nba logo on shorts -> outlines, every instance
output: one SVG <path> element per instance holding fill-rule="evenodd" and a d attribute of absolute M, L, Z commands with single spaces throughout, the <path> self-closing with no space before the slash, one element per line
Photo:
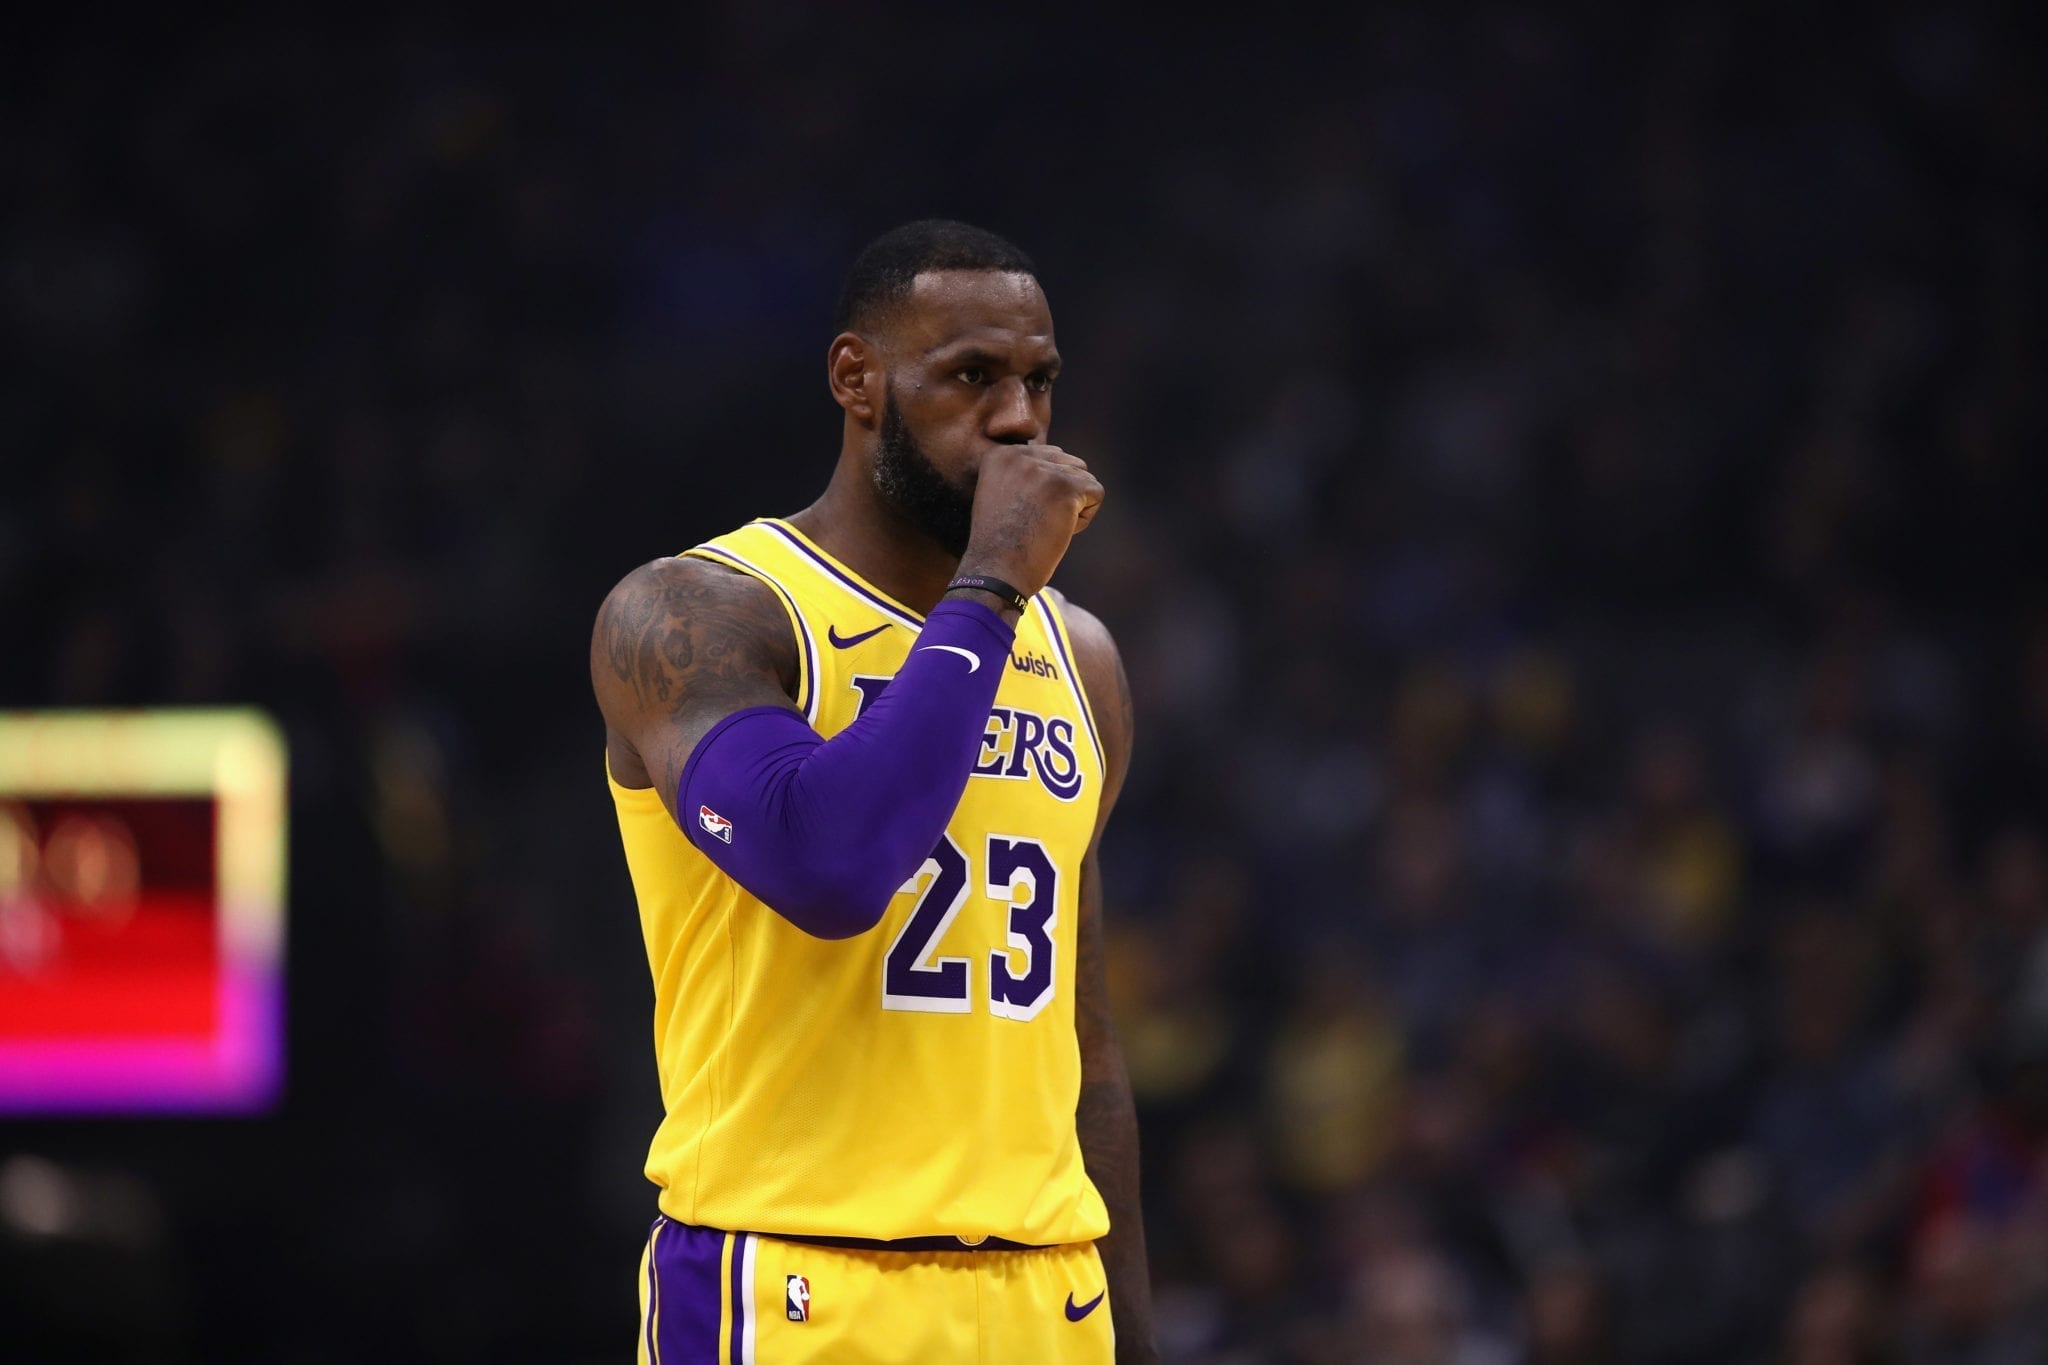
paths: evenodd
<path fill-rule="evenodd" d="M 786 1277 L 786 1317 L 793 1322 L 808 1322 L 810 1301 L 810 1292 L 807 1277 L 791 1274 Z"/>
<path fill-rule="evenodd" d="M 710 834 L 729 844 L 732 840 L 732 822 L 719 815 L 706 805 L 700 805 L 698 816 L 701 826 Z"/>

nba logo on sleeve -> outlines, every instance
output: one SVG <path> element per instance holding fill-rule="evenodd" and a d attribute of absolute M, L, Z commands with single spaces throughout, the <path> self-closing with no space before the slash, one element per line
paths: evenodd
<path fill-rule="evenodd" d="M 706 805 L 700 805 L 698 816 L 702 828 L 715 837 L 728 844 L 732 843 L 732 822 L 719 815 Z"/>
<path fill-rule="evenodd" d="M 807 1277 L 792 1274 L 786 1276 L 786 1315 L 789 1321 L 796 1322 L 809 1321 L 810 1293 Z"/>

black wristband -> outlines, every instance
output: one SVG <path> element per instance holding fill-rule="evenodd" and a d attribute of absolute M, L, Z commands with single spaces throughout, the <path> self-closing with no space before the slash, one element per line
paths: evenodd
<path fill-rule="evenodd" d="M 967 575 L 953 578 L 947 585 L 947 591 L 963 588 L 973 589 L 990 593 L 1001 599 L 1009 606 L 1023 612 L 1027 608 L 1029 599 L 1010 584 L 1002 580 L 984 575 Z"/>

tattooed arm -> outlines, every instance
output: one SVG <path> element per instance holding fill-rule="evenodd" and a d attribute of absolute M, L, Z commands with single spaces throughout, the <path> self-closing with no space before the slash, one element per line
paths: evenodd
<path fill-rule="evenodd" d="M 613 589 L 602 606 L 593 633 L 590 661 L 592 684 L 607 725 L 608 756 L 613 775 L 624 787 L 655 787 L 672 816 L 683 766 L 698 742 L 724 717 L 751 706 L 780 706 L 794 711 L 798 666 L 794 634 L 787 615 L 769 588 L 759 580 L 701 559 L 677 557 L 653 561 L 634 570 Z"/>
<path fill-rule="evenodd" d="M 1128 681 L 1113 639 L 1096 617 L 1069 604 L 1062 606 L 1103 743 L 1107 770 L 1094 836 L 1082 867 L 1078 934 L 1076 1023 L 1083 1070 L 1075 1122 L 1087 1172 L 1107 1205 L 1112 1230 L 1096 1244 L 1105 1266 L 1119 1362 L 1156 1362 L 1148 1264 L 1138 1181 L 1138 1132 L 1130 1085 L 1107 1001 L 1101 881 L 1098 854 L 1102 832 L 1127 773 L 1133 740 L 1133 707 Z"/>

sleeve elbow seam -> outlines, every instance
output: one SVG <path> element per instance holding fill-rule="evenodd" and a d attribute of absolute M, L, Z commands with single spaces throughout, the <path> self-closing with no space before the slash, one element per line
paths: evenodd
<path fill-rule="evenodd" d="M 794 904 L 788 909 L 770 903 L 770 909 L 809 936 L 830 941 L 837 941 L 857 937 L 878 927 L 887 911 L 891 896 L 885 895 L 875 898 L 872 890 L 835 888 L 823 898 L 810 904 Z M 848 906 L 860 906 L 859 910 L 849 911 Z"/>

